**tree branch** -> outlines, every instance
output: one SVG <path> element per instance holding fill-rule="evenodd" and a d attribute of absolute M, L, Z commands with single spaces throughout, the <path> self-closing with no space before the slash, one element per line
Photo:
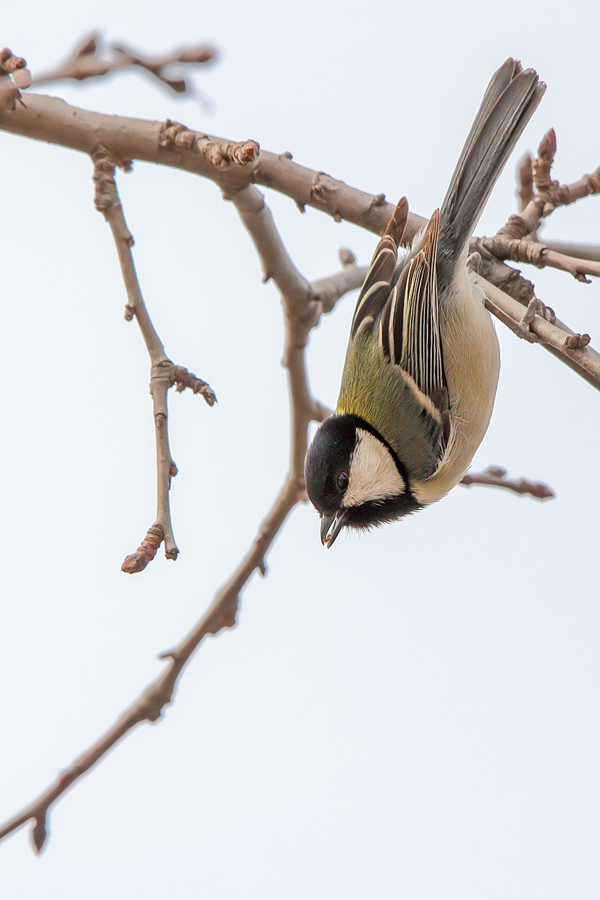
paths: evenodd
<path fill-rule="evenodd" d="M 465 486 L 478 485 L 485 485 L 497 487 L 522 495 L 529 495 L 537 499 L 544 500 L 554 498 L 555 494 L 551 488 L 543 483 L 530 481 L 526 479 L 511 480 L 506 478 L 507 473 L 504 468 L 496 466 L 490 466 L 481 473 L 469 473 L 463 477 L 460 483 Z"/>
<path fill-rule="evenodd" d="M 133 159 L 157 163 L 193 172 L 216 182 L 228 196 L 255 182 L 268 186 L 294 199 L 300 206 L 309 205 L 377 233 L 383 232 L 394 209 L 381 195 L 370 195 L 292 162 L 289 154 L 277 155 L 261 149 L 257 155 L 229 154 L 227 148 L 233 143 L 221 138 L 197 134 L 171 122 L 161 123 L 89 112 L 69 105 L 57 99 L 29 93 L 26 98 L 27 106 L 0 113 L 0 129 L 60 145 L 91 154 L 99 141 L 122 167 Z M 596 375 L 579 361 L 567 356 L 551 342 L 543 345 L 597 388 Z M 498 303 L 490 303 L 489 309 L 504 322 L 519 326 L 523 312 L 507 314 Z M 410 213 L 406 236 L 409 241 L 426 220 Z M 565 332 L 557 342 L 574 333 L 561 324 Z M 259 146 L 254 142 L 243 142 L 236 147 Z"/>
<path fill-rule="evenodd" d="M 177 50 L 159 57 L 150 57 L 116 44 L 107 44 L 104 54 L 100 46 L 101 36 L 95 32 L 81 40 L 65 60 L 54 68 L 33 77 L 32 82 L 37 86 L 61 80 L 74 80 L 79 82 L 93 78 L 99 78 L 122 69 L 135 67 L 158 81 L 161 85 L 178 94 L 193 94 L 194 91 L 189 81 L 181 75 L 168 74 L 175 67 L 181 69 L 192 64 L 201 65 L 214 61 L 217 55 L 215 49 L 206 45 L 184 50 Z"/>
<path fill-rule="evenodd" d="M 0 829 L 0 839 L 32 819 L 34 846 L 40 851 L 47 836 L 47 818 L 52 805 L 138 723 L 156 721 L 173 698 L 178 677 L 206 636 L 236 625 L 241 592 L 257 568 L 264 575 L 266 555 L 292 508 L 305 497 L 303 469 L 309 421 L 323 419 L 329 411 L 312 396 L 307 376 L 305 353 L 309 334 L 324 312 L 329 312 L 345 292 L 359 287 L 365 272 L 347 252 L 342 255 L 343 271 L 311 284 L 295 267 L 285 248 L 256 182 L 290 196 L 302 210 L 307 205 L 381 234 L 395 208 L 381 195 L 370 196 L 328 176 L 293 163 L 290 154 L 277 155 L 260 149 L 255 141 L 234 142 L 194 132 L 174 122 L 159 123 L 86 112 L 54 99 L 27 94 L 26 106 L 0 112 L 0 129 L 61 145 L 92 155 L 96 164 L 97 204 L 109 222 L 116 244 L 128 296 L 127 318 L 137 317 L 150 356 L 158 457 L 158 517 L 138 552 L 137 560 L 151 559 L 163 537 L 176 556 L 168 503 L 169 482 L 174 472 L 167 436 L 167 389 L 172 385 L 196 387 L 210 403 L 209 386 L 169 360 L 146 310 L 131 255 L 132 239 L 125 221 L 114 181 L 115 164 L 127 168 L 133 158 L 173 166 L 212 179 L 233 202 L 261 258 L 266 280 L 271 277 L 282 295 L 286 324 L 284 362 L 288 375 L 291 410 L 290 464 L 285 481 L 248 551 L 199 621 L 177 646 L 162 655 L 167 667 L 101 738 L 61 774 L 56 783 Z M 576 335 L 560 323 L 550 324 L 531 307 L 527 324 L 531 334 L 598 388 L 600 384 L 600 356 L 585 345 L 585 336 Z M 488 308 L 519 333 L 523 333 L 523 305 L 479 276 L 488 299 Z M 465 483 L 494 484 L 523 494 L 550 490 L 544 486 L 509 481 L 498 468 L 466 477 Z M 409 241 L 426 220 L 411 214 L 406 236 Z"/>
<path fill-rule="evenodd" d="M 32 838 L 35 849 L 39 852 L 46 842 L 49 811 L 55 802 L 79 779 L 88 772 L 124 737 L 139 723 L 158 721 L 165 706 L 172 702 L 177 681 L 185 666 L 206 636 L 234 626 L 237 620 L 241 592 L 255 571 L 266 574 L 265 556 L 290 512 L 297 503 L 305 499 L 303 466 L 307 445 L 307 428 L 312 419 L 321 420 L 329 412 L 311 397 L 306 374 L 305 351 L 309 332 L 318 320 L 323 306 L 317 285 L 321 285 L 329 307 L 333 306 L 335 293 L 342 296 L 346 282 L 352 290 L 356 276 L 339 279 L 335 275 L 312 285 L 300 274 L 289 257 L 262 196 L 254 186 L 248 186 L 231 197 L 261 257 L 265 270 L 270 269 L 275 283 L 281 291 L 286 318 L 286 343 L 284 361 L 288 372 L 291 406 L 291 439 L 289 472 L 281 489 L 244 558 L 217 594 L 208 610 L 178 646 L 160 655 L 167 661 L 167 669 L 152 682 L 106 733 L 61 774 L 55 783 L 0 829 L 0 840 L 29 821 L 33 821 Z M 118 232 L 118 239 L 129 247 L 128 234 L 113 179 L 107 170 L 115 165 L 101 152 L 97 156 L 98 182 L 111 226 Z M 159 354 L 164 351 L 148 317 L 145 341 Z M 142 299 L 141 293 L 129 301 L 139 322 Z M 124 257 L 128 269 L 133 267 L 133 262 L 125 252 Z M 126 279 L 134 294 L 137 280 Z"/>
<path fill-rule="evenodd" d="M 600 244 L 590 244 L 577 242 L 553 240 L 546 240 L 545 244 L 549 249 L 578 259 L 591 260 L 596 262 L 600 262 Z"/>
<path fill-rule="evenodd" d="M 157 467 L 157 510 L 156 519 L 137 551 L 126 557 L 121 570 L 130 574 L 141 572 L 154 557 L 157 548 L 164 539 L 166 558 L 176 560 L 179 551 L 174 538 L 169 499 L 171 480 L 178 472 L 170 452 L 167 422 L 168 418 L 168 389 L 175 384 L 182 390 L 188 384 L 195 393 L 201 393 L 210 407 L 215 403 L 216 396 L 208 384 L 172 362 L 165 354 L 164 347 L 152 322 L 142 295 L 131 251 L 134 241 L 126 223 L 114 177 L 116 163 L 101 144 L 91 153 L 94 164 L 95 205 L 109 223 L 115 242 L 128 299 L 125 316 L 127 320 L 136 318 L 149 353 L 151 364 L 150 392 L 152 397 L 156 439 Z"/>
<path fill-rule="evenodd" d="M 565 271 L 575 277 L 577 281 L 590 282 L 586 275 L 600 276 L 600 263 L 592 260 L 573 257 L 550 249 L 547 245 L 535 240 L 510 238 L 505 231 L 491 238 L 482 237 L 475 242 L 479 250 L 483 249 L 498 259 L 530 264 L 540 268 L 548 266 Z"/>
<path fill-rule="evenodd" d="M 518 168 L 519 194 L 521 205 L 521 213 L 510 217 L 505 225 L 491 238 L 480 238 L 475 240 L 472 249 L 487 253 L 498 259 L 529 263 L 539 268 L 550 266 L 567 272 L 580 281 L 588 282 L 587 274 L 600 277 L 600 265 L 598 248 L 588 248 L 591 254 L 587 257 L 580 246 L 576 252 L 570 253 L 565 249 L 539 242 L 536 237 L 542 221 L 560 207 L 574 202 L 587 196 L 600 193 L 600 166 L 590 175 L 585 175 L 576 182 L 568 185 L 552 180 L 550 176 L 557 146 L 555 130 L 550 128 L 540 143 L 537 157 L 533 160 L 528 153 L 521 161 Z"/>
<path fill-rule="evenodd" d="M 552 323 L 536 313 L 528 325 L 534 341 L 537 338 L 541 344 L 598 390 L 600 390 L 600 355 L 590 346 L 581 346 L 580 340 L 583 336 L 575 333 L 559 320 Z M 475 279 L 480 285 L 486 296 L 486 307 L 493 314 L 520 336 L 524 337 L 522 324 L 523 308 L 521 304 L 479 275 L 474 275 Z"/>
<path fill-rule="evenodd" d="M 196 142 L 183 135 L 171 144 L 162 145 L 159 140 L 165 130 L 164 123 L 91 112 L 70 105 L 59 99 L 31 93 L 26 94 L 26 107 L 0 113 L 0 130 L 55 144 L 89 154 L 100 142 L 119 163 L 136 159 L 190 171 L 214 181 L 225 190 L 239 189 L 253 182 L 273 189 L 291 198 L 301 207 L 310 206 L 330 215 L 354 223 L 378 234 L 382 234 L 396 206 L 386 202 L 383 195 L 374 195 L 358 190 L 328 176 L 294 163 L 290 154 L 276 154 L 261 149 L 260 158 L 245 166 L 233 163 L 217 169 L 207 155 L 196 149 Z M 410 213 L 405 236 L 408 242 L 428 220 Z M 226 139 L 185 131 L 201 142 L 225 145 L 231 142 Z"/>

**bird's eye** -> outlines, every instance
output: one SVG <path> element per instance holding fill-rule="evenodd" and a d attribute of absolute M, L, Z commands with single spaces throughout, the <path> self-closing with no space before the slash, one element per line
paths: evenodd
<path fill-rule="evenodd" d="M 348 485 L 348 476 L 344 471 L 338 474 L 336 481 L 336 485 L 340 491 L 344 491 Z"/>

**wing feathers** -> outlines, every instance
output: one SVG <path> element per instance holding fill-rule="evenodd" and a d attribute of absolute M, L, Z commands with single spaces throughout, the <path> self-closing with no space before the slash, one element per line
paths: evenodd
<path fill-rule="evenodd" d="M 440 329 L 440 315 L 436 264 L 439 234 L 440 215 L 437 209 L 426 228 L 421 249 L 408 264 L 402 316 L 402 341 L 398 343 L 399 319 L 393 313 L 389 322 L 395 333 L 394 346 L 399 349 L 391 356 L 393 360 L 409 373 L 421 391 L 432 399 L 445 385 Z"/>
<path fill-rule="evenodd" d="M 382 311 L 389 296 L 390 290 L 390 284 L 398 261 L 398 249 L 405 229 L 408 213 L 408 204 L 406 198 L 401 198 L 375 251 L 372 262 L 360 292 L 355 311 L 351 331 L 351 337 L 355 336 L 365 319 L 371 318 L 375 319 Z"/>

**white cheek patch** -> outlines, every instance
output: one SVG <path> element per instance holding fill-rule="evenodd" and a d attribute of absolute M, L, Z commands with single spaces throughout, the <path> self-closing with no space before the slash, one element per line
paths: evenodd
<path fill-rule="evenodd" d="M 357 442 L 350 461 L 349 481 L 344 497 L 344 507 L 354 507 L 368 501 L 383 500 L 406 492 L 406 485 L 388 449 L 375 436 L 361 428 L 357 428 Z"/>

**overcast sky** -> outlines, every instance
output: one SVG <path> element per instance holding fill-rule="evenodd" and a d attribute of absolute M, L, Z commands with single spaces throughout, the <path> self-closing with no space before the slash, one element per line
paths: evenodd
<path fill-rule="evenodd" d="M 499 326 L 503 367 L 495 413 L 473 469 L 495 463 L 553 486 L 558 498 L 545 504 L 485 488 L 458 488 L 437 507 L 366 536 L 341 536 L 330 553 L 320 546 L 318 518 L 309 506 L 296 509 L 270 554 L 268 578 L 255 577 L 244 593 L 239 626 L 200 647 L 161 723 L 138 728 L 54 808 L 47 850 L 36 859 L 25 828 L 0 845 L 0 893 L 5 900 L 197 897 L 212 900 L 553 900 L 598 898 L 600 890 L 600 796 L 598 527 L 600 395 L 542 349 L 519 341 Z M 127 577 L 118 570 L 154 518 L 154 439 L 146 352 L 135 322 L 123 322 L 124 293 L 109 229 L 93 207 L 90 161 L 72 152 L 0 133 L 2 168 L 2 293 L 3 399 L 0 651 L 0 820 L 10 818 L 102 733 L 162 668 L 156 656 L 186 634 L 246 550 L 287 471 L 288 423 L 281 306 L 232 207 L 213 184 L 184 173 L 141 164 L 118 180 L 146 301 L 169 356 L 212 383 L 220 403 L 213 409 L 187 393 L 170 398 L 171 445 L 179 470 L 171 495 L 179 561 L 156 560 L 141 576 Z M 515 160 L 553 125 L 559 138 L 554 177 L 570 182 L 599 165 L 597 3 L 371 3 L 187 2 L 134 4 L 36 1 L 4 10 L 2 42 L 27 59 L 34 74 L 51 66 L 91 28 L 150 52 L 208 40 L 222 51 L 218 64 L 195 77 L 215 110 L 168 95 L 135 73 L 80 87 L 57 85 L 52 92 L 81 107 L 160 120 L 168 117 L 234 139 L 256 138 L 266 150 L 291 151 L 298 162 L 395 201 L 403 193 L 421 216 L 438 207 L 489 77 L 509 54 L 538 69 L 549 89 L 492 196 L 478 231 L 492 233 L 514 209 Z M 309 279 L 336 271 L 338 247 L 349 245 L 366 264 L 376 237 L 270 194 L 268 199 L 293 259 Z M 308 361 L 315 395 L 334 406 L 354 300 L 351 296 L 312 335 Z M 600 347 L 599 285 L 579 285 L 565 274 L 532 271 L 539 294 L 575 330 L 589 332 Z M 545 235 L 599 242 L 599 200 L 593 197 L 553 216 Z"/>

